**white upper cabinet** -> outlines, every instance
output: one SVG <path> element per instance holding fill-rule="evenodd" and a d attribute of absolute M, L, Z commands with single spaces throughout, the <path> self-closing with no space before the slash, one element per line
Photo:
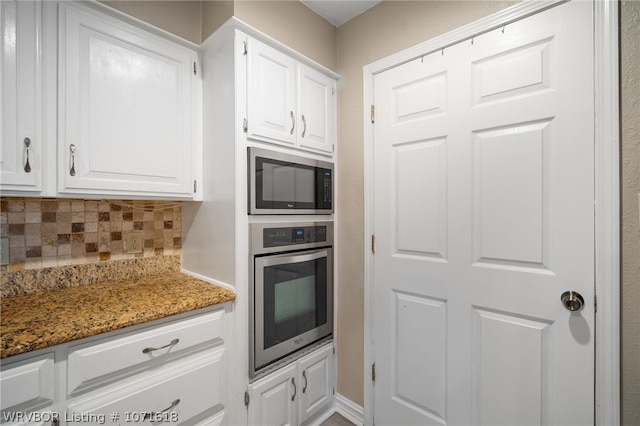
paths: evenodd
<path fill-rule="evenodd" d="M 249 137 L 271 141 L 277 141 L 295 145 L 297 140 L 296 125 L 296 61 L 290 57 L 254 39 L 250 39 L 248 63 L 248 133 Z"/>
<path fill-rule="evenodd" d="M 298 143 L 300 147 L 329 152 L 333 152 L 335 125 L 336 120 L 335 113 L 335 90 L 336 84 L 335 80 L 304 65 L 298 63 L 299 113 L 301 122 L 298 128 Z"/>
<path fill-rule="evenodd" d="M 285 54 L 255 39 L 249 39 L 247 43 L 248 55 L 248 63 L 247 94 L 248 98 L 247 113 L 247 134 L 249 138 L 283 144 L 322 153 L 333 153 L 335 140 L 335 79 L 316 71 Z"/>
<path fill-rule="evenodd" d="M 0 183 L 2 190 L 36 192 L 40 191 L 42 187 L 43 136 L 41 124 L 42 114 L 40 109 L 41 81 L 41 56 L 38 48 L 40 36 L 41 3 L 33 1 L 13 1 L 0 1 L 0 31 L 2 35 L 2 44 L 0 54 Z"/>
<path fill-rule="evenodd" d="M 200 123 L 196 119 L 201 87 L 196 51 L 98 11 L 75 4 L 61 2 L 59 7 L 59 96 L 58 135 L 58 193 L 107 196 L 122 195 L 188 199 L 194 198 L 196 171 L 193 163 Z"/>

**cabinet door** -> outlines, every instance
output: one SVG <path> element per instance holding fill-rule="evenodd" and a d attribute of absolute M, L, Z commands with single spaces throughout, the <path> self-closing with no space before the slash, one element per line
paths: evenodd
<path fill-rule="evenodd" d="M 335 123 L 335 80 L 299 63 L 298 83 L 299 89 L 299 108 L 300 126 L 298 126 L 298 143 L 300 147 L 332 153 L 334 141 Z"/>
<path fill-rule="evenodd" d="M 296 365 L 292 364 L 250 385 L 249 390 L 250 400 L 248 418 L 250 426 L 276 426 L 297 425 L 297 401 L 301 391 L 300 385 L 296 378 Z"/>
<path fill-rule="evenodd" d="M 194 184 L 192 180 L 192 101 L 196 52 L 89 8 L 62 2 L 59 11 L 59 53 L 60 75 L 59 90 L 58 189 L 60 193 L 128 195 L 143 195 L 190 198 Z"/>
<path fill-rule="evenodd" d="M 300 423 L 302 423 L 309 418 L 331 403 L 333 399 L 333 345 L 329 345 L 303 358 L 298 361 L 298 375 L 300 378 L 300 393 L 298 418 Z"/>
<path fill-rule="evenodd" d="M 42 118 L 40 110 L 41 104 L 41 65 L 38 47 L 41 15 L 41 3 L 34 1 L 11 1 L 0 1 L 0 31 L 2 35 L 2 43 L 0 55 L 0 178 L 3 190 L 26 191 L 40 191 L 42 180 L 41 167 L 43 142 L 39 122 Z"/>
<path fill-rule="evenodd" d="M 4 366 L 0 372 L 0 389 L 2 397 L 0 401 L 0 408 L 3 414 L 3 421 L 18 422 L 27 420 L 26 418 L 12 417 L 17 411 L 22 414 L 29 413 L 41 408 L 52 405 L 55 397 L 54 368 L 54 352 Z M 31 419 L 36 422 L 36 416 Z"/>
<path fill-rule="evenodd" d="M 247 131 L 248 137 L 270 141 L 278 141 L 293 145 L 296 143 L 296 127 L 300 125 L 296 121 L 296 62 L 290 57 L 254 39 L 250 39 L 248 47 L 248 78 Z"/>

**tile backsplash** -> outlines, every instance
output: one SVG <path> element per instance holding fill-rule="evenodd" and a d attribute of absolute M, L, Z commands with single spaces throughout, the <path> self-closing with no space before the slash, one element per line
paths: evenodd
<path fill-rule="evenodd" d="M 93 263 L 105 261 L 180 254 L 181 246 L 182 211 L 180 202 L 137 200 L 87 200 L 52 198 L 34 198 L 0 197 L 0 238 L 8 238 L 8 264 L 0 267 L 1 272 Z M 135 254 L 127 253 L 126 235 L 133 231 L 141 231 L 143 236 L 143 252 Z"/>

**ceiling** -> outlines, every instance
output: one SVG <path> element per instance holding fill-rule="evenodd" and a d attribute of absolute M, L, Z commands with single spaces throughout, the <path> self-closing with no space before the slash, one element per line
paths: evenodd
<path fill-rule="evenodd" d="M 304 4 L 333 25 L 337 27 L 343 24 L 381 2 L 381 0 L 376 1 L 366 0 L 299 0 Z"/>

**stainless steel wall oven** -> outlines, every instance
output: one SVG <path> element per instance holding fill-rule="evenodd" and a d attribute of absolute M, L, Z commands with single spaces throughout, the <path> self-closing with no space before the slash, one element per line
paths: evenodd
<path fill-rule="evenodd" d="M 333 222 L 322 222 L 296 223 L 256 223 L 250 224 L 250 333 L 250 375 L 252 379 L 273 369 L 292 358 L 303 349 L 332 337 L 333 324 Z"/>

